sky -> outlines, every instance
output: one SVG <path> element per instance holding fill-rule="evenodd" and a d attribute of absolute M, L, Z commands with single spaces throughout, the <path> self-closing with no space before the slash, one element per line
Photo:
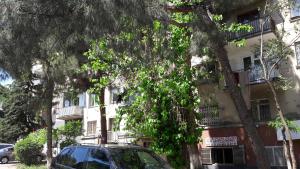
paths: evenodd
<path fill-rule="evenodd" d="M 9 78 L 5 80 L 0 80 L 0 84 L 3 85 L 7 85 L 12 83 L 14 81 L 10 78 Z"/>

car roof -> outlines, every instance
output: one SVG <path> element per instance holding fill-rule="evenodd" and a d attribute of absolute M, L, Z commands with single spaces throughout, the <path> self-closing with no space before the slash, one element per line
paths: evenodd
<path fill-rule="evenodd" d="M 0 145 L 6 145 L 13 146 L 13 144 L 5 143 L 0 143 Z"/>
<path fill-rule="evenodd" d="M 96 148 L 101 148 L 116 149 L 147 149 L 145 148 L 137 145 L 131 144 L 99 144 L 101 145 L 97 144 L 74 144 L 76 145 L 67 146 L 70 147 L 79 147 L 77 146 L 81 147 Z"/>

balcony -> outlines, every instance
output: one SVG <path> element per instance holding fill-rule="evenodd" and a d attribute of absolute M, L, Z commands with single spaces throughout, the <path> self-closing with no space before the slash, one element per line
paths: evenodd
<path fill-rule="evenodd" d="M 233 72 L 235 72 L 235 76 L 238 83 L 243 84 L 253 84 L 264 83 L 265 81 L 263 71 L 261 67 L 259 66 L 255 66 L 248 70 L 238 70 Z M 276 69 L 274 69 L 270 74 L 270 78 L 271 80 L 276 78 L 279 77 L 279 71 Z"/>
<path fill-rule="evenodd" d="M 69 106 L 71 107 L 66 107 L 58 109 L 56 109 L 56 113 L 57 115 L 56 114 L 57 119 L 67 120 L 78 119 L 83 117 L 83 108 L 78 106 Z"/>
<path fill-rule="evenodd" d="M 246 31 L 232 32 L 228 32 L 226 33 L 226 37 L 228 41 L 237 40 L 239 40 L 245 38 L 251 38 L 260 35 L 260 34 L 262 30 L 260 26 L 260 21 L 265 20 L 265 22 L 263 28 L 264 33 L 266 33 L 273 32 L 275 29 L 275 25 L 271 17 L 267 17 L 263 18 L 250 21 L 243 24 L 247 24 L 253 27 L 253 28 L 250 32 Z"/>
<path fill-rule="evenodd" d="M 216 105 L 212 105 L 214 106 L 210 106 L 200 107 L 200 117 L 201 115 L 200 125 L 205 126 L 215 126 L 220 124 L 221 120 L 219 114 L 219 107 Z"/>
<path fill-rule="evenodd" d="M 125 131 L 107 131 L 107 141 L 110 142 L 126 143 L 129 143 L 134 140 L 133 136 L 129 135 L 131 134 Z"/>

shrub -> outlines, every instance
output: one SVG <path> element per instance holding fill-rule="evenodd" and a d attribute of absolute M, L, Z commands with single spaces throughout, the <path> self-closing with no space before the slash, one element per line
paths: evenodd
<path fill-rule="evenodd" d="M 43 129 L 41 130 L 36 131 L 38 132 L 30 133 L 28 136 L 21 140 L 16 143 L 15 148 L 15 153 L 16 157 L 20 162 L 25 164 L 28 165 L 37 164 L 40 162 L 38 158 L 38 156 L 40 156 L 43 149 L 43 145 L 45 144 L 46 140 L 46 131 Z"/>
<path fill-rule="evenodd" d="M 68 139 L 63 141 L 60 143 L 60 148 L 61 150 L 66 147 L 76 143 L 76 141 L 72 139 Z"/>
<path fill-rule="evenodd" d="M 63 126 L 57 129 L 58 130 L 54 133 L 57 133 L 57 138 L 61 140 L 60 147 L 60 149 L 64 149 L 63 148 L 76 143 L 76 137 L 82 135 L 83 131 L 82 129 L 82 125 L 81 121 L 72 121 L 68 122 Z"/>

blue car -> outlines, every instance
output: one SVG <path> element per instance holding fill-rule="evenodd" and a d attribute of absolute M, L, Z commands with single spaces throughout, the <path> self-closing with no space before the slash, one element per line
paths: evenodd
<path fill-rule="evenodd" d="M 147 149 L 138 146 L 128 145 L 73 145 L 75 146 L 70 146 L 63 149 L 52 162 L 52 169 L 172 169 L 166 162 L 153 152 Z"/>

